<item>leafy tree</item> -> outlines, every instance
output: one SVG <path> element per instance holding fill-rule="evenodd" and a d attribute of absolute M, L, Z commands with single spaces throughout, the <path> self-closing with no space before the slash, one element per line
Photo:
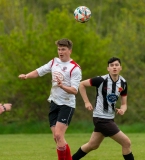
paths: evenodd
<path fill-rule="evenodd" d="M 45 19 L 45 23 L 39 23 L 34 14 L 30 13 L 29 12 L 28 8 L 24 7 L 19 10 L 23 11 L 23 17 L 20 16 L 22 27 L 19 23 L 9 30 L 9 34 L 5 32 L 0 37 L 1 58 L 2 72 L 1 76 L 5 75 L 5 79 L 1 81 L 0 86 L 3 90 L 4 94 L 0 97 L 3 99 L 6 99 L 13 102 L 14 107 L 13 110 L 14 110 L 13 114 L 18 116 L 13 117 L 14 120 L 19 118 L 24 119 L 30 121 L 38 119 L 46 119 L 47 104 L 46 100 L 51 86 L 51 76 L 49 75 L 33 80 L 20 81 L 17 76 L 21 73 L 27 73 L 33 70 L 46 63 L 50 60 L 55 56 L 57 56 L 57 49 L 54 43 L 56 40 L 64 37 L 70 38 L 74 43 L 74 47 L 72 57 L 79 63 L 83 70 L 84 77 L 88 77 L 88 72 L 97 74 L 95 67 L 90 67 L 90 63 L 95 64 L 97 63 L 97 60 L 101 59 L 101 54 L 105 55 L 105 50 L 101 48 L 104 47 L 108 44 L 109 40 L 102 40 L 95 34 L 95 30 L 92 29 L 95 24 L 93 21 L 89 23 L 83 24 L 79 23 L 75 21 L 73 15 L 68 12 L 67 8 L 57 9 L 51 11 L 46 15 Z M 84 61 L 86 57 L 88 61 Z M 101 62 L 99 66 L 103 66 Z M 97 72 L 101 72 L 100 68 Z M 92 60 L 87 57 L 92 57 Z M 1 32 L 4 30 L 1 28 Z M 97 55 L 96 51 L 99 52 Z M 4 24 L 4 21 L 1 22 Z"/>
<path fill-rule="evenodd" d="M 145 65 L 144 45 L 145 41 L 144 35 L 145 31 L 145 16 L 144 12 L 145 4 L 142 0 L 123 0 L 107 0 L 105 1 L 101 0 L 97 1 L 93 0 L 88 1 L 74 0 L 53 1 L 51 0 L 33 0 L 29 1 L 11 0 L 12 1 L 0 0 L 0 64 L 1 72 L 0 77 L 1 101 L 13 102 L 13 111 L 6 117 L 2 115 L 0 121 L 15 121 L 26 120 L 30 121 L 35 120 L 47 120 L 47 98 L 49 94 L 51 86 L 51 75 L 47 75 L 41 78 L 33 79 L 24 81 L 20 81 L 17 76 L 21 73 L 27 73 L 46 63 L 51 59 L 57 55 L 57 49 L 54 43 L 57 39 L 64 38 L 70 38 L 74 44 L 72 58 L 79 63 L 82 69 L 84 79 L 99 75 L 106 74 L 107 61 L 109 57 L 116 56 L 122 59 L 123 70 L 121 74 L 127 79 L 129 91 L 128 102 L 128 112 L 122 117 L 117 116 L 116 120 L 121 123 L 144 122 L 144 113 L 145 113 L 143 96 L 144 94 L 144 77 L 143 72 Z M 92 17 L 88 22 L 83 24 L 75 21 L 73 15 L 74 9 L 80 5 L 84 5 L 90 8 L 92 12 Z M 84 110 L 84 105 L 79 94 L 77 96 L 77 107 L 74 120 L 83 119 L 91 120 L 91 114 Z M 92 93 L 92 89 L 88 89 L 89 96 L 92 103 L 94 105 L 95 89 Z M 118 102 L 118 107 L 120 107 Z"/>

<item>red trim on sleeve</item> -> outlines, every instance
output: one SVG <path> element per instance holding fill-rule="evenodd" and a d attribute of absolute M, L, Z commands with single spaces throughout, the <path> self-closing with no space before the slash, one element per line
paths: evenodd
<path fill-rule="evenodd" d="M 52 67 L 54 63 L 54 59 L 52 59 L 52 62 L 51 67 Z"/>
<path fill-rule="evenodd" d="M 75 65 L 74 66 L 71 70 L 70 72 L 70 76 L 71 78 L 71 74 L 74 68 L 79 67 L 80 69 L 80 67 L 76 62 L 72 60 L 72 61 L 69 62 Z"/>
<path fill-rule="evenodd" d="M 122 94 L 124 95 L 120 95 L 123 96 L 127 96 L 127 94 Z"/>
<path fill-rule="evenodd" d="M 93 80 L 89 79 L 90 84 L 92 87 L 92 81 Z"/>

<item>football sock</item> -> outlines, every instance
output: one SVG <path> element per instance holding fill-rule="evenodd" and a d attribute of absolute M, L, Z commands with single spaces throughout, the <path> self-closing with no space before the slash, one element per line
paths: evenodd
<path fill-rule="evenodd" d="M 133 157 L 132 151 L 131 153 L 127 155 L 123 155 L 124 159 L 127 160 L 134 160 L 134 155 Z"/>
<path fill-rule="evenodd" d="M 67 160 L 66 157 L 66 146 L 62 147 L 59 147 L 57 148 L 58 160 Z"/>
<path fill-rule="evenodd" d="M 72 160 L 70 148 L 68 144 L 66 144 L 66 159 L 68 160 Z"/>
<path fill-rule="evenodd" d="M 77 152 L 72 156 L 72 160 L 78 160 L 85 156 L 86 154 L 88 154 L 83 151 L 82 150 L 80 147 Z"/>

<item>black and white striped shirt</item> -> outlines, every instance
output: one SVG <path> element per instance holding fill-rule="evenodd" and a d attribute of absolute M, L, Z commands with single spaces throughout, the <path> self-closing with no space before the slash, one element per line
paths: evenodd
<path fill-rule="evenodd" d="M 96 96 L 96 102 L 95 107 L 93 113 L 93 117 L 97 117 L 109 119 L 113 119 L 115 116 L 115 105 L 120 95 L 122 96 L 126 96 L 127 94 L 127 83 L 125 79 L 121 76 L 119 76 L 119 79 L 115 82 L 112 80 L 110 75 L 109 74 L 105 75 L 96 77 L 90 79 L 90 82 L 91 86 L 95 86 L 96 88 L 97 95 Z"/>

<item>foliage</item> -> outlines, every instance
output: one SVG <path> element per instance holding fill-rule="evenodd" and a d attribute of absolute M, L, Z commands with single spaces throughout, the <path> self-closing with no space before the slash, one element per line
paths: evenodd
<path fill-rule="evenodd" d="M 73 16 L 73 12 L 76 7 L 82 5 L 82 1 L 80 0 L 61 1 L 43 0 L 19 1 L 21 0 L 10 1 L 0 0 L 0 65 L 1 71 L 0 78 L 1 98 L 1 102 L 9 102 L 13 103 L 13 108 L 11 114 L 2 114 L 0 121 L 3 122 L 19 122 L 23 121 L 47 120 L 47 114 L 48 110 L 47 105 L 47 98 L 49 94 L 51 86 L 51 75 L 47 75 L 41 78 L 22 81 L 18 80 L 18 75 L 22 73 L 27 73 L 46 63 L 54 57 L 57 56 L 57 49 L 54 42 L 58 39 L 63 38 L 70 38 L 74 44 L 72 56 L 73 59 L 78 62 L 82 69 L 83 75 L 83 80 L 98 75 L 106 74 L 107 60 L 112 56 L 117 56 L 121 58 L 123 68 L 122 75 L 127 79 L 129 92 L 128 105 L 128 112 L 123 116 L 117 116 L 116 119 L 118 123 L 125 123 L 144 122 L 144 112 L 145 114 L 143 94 L 144 96 L 144 76 L 142 72 L 145 67 L 145 56 L 144 52 L 145 48 L 144 44 L 145 40 L 144 36 L 145 32 L 145 16 L 144 12 L 145 4 L 140 0 L 126 0 L 122 1 L 118 0 L 106 0 L 105 2 L 102 0 L 97 1 L 93 0 L 87 1 L 83 1 L 83 4 L 91 9 L 92 13 L 92 18 L 86 23 L 82 24 L 75 21 Z M 83 102 L 79 94 L 77 96 L 77 109 L 73 120 L 77 122 L 78 118 L 82 120 L 86 119 L 91 120 L 92 113 L 85 111 Z M 88 89 L 88 95 L 93 105 L 95 101 L 95 89 Z M 119 108 L 119 102 L 117 106 Z"/>

